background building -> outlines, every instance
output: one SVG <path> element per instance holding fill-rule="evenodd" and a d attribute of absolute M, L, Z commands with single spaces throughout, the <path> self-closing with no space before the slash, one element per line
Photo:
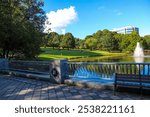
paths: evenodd
<path fill-rule="evenodd" d="M 129 34 L 133 32 L 131 31 L 136 31 L 139 35 L 139 28 L 138 27 L 130 26 L 125 26 L 127 27 L 117 28 L 113 29 L 112 31 L 123 34 Z"/>

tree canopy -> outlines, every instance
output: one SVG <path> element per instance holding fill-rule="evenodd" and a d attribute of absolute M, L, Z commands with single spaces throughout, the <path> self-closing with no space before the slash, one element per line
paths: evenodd
<path fill-rule="evenodd" d="M 5 58 L 16 57 L 32 58 L 36 56 L 40 51 L 40 47 L 42 35 L 44 27 L 44 25 L 46 18 L 45 13 L 42 8 L 44 4 L 41 0 L 0 0 L 0 49 L 1 47 L 0 55 Z"/>
<path fill-rule="evenodd" d="M 47 39 L 46 45 L 47 43 L 49 47 L 54 47 L 71 48 L 84 49 L 97 50 L 114 51 L 124 51 L 133 52 L 135 48 L 137 42 L 140 42 L 142 46 L 146 49 L 150 49 L 150 35 L 148 35 L 144 37 L 140 37 L 140 35 L 135 31 L 134 31 L 130 34 L 118 34 L 120 33 L 110 31 L 106 29 L 102 30 L 104 31 L 99 30 L 95 33 L 91 35 L 87 35 L 84 39 L 75 38 L 71 33 L 67 33 L 64 35 L 60 35 L 55 32 L 52 32 L 48 34 L 47 35 L 46 41 Z"/>

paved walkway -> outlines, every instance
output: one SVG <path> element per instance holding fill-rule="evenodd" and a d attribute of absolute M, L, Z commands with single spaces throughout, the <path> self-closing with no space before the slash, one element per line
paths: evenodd
<path fill-rule="evenodd" d="M 115 96 L 113 95 L 113 91 L 109 90 L 100 90 L 84 88 L 79 88 L 79 87 L 63 85 L 53 84 L 47 81 L 43 81 L 32 79 L 25 78 L 12 76 L 6 75 L 0 75 L 0 100 L 71 100 L 69 99 L 74 100 L 121 100 L 126 99 L 124 100 L 129 100 L 134 99 L 132 100 L 141 99 L 139 94 L 126 93 L 120 92 Z M 142 99 L 150 99 L 150 95 L 148 96 L 144 95 Z"/>

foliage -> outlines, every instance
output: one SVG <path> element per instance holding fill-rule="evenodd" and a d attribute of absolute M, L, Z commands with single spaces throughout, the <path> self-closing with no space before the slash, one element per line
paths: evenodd
<path fill-rule="evenodd" d="M 95 38 L 91 37 L 90 37 L 86 39 L 85 42 L 86 48 L 89 48 L 91 50 L 96 49 L 97 40 Z"/>
<path fill-rule="evenodd" d="M 144 49 L 150 49 L 150 35 L 147 35 L 142 38 L 143 40 Z"/>
<path fill-rule="evenodd" d="M 104 30 L 103 32 L 103 36 L 101 38 L 102 45 L 102 49 L 108 51 L 112 51 L 116 49 L 117 50 L 119 49 L 115 47 L 118 45 L 115 43 L 115 40 L 113 32 L 107 31 L 109 30 Z"/>
<path fill-rule="evenodd" d="M 75 46 L 75 41 L 74 36 L 70 33 L 66 33 L 63 37 L 62 41 L 60 45 L 62 48 L 69 48 L 67 49 L 71 48 L 74 48 Z"/>
<path fill-rule="evenodd" d="M 143 43 L 142 40 L 142 39 L 139 35 L 138 33 L 137 35 L 137 33 L 133 31 L 131 34 L 125 34 L 119 35 L 121 40 L 119 46 L 122 51 L 128 51 L 133 52 L 136 46 L 136 43 L 139 42 Z"/>
<path fill-rule="evenodd" d="M 80 47 L 81 42 L 82 44 L 82 40 L 78 38 L 75 38 L 75 48 L 79 49 Z"/>
<path fill-rule="evenodd" d="M 119 34 L 115 32 L 112 32 L 106 29 L 102 30 L 104 31 L 99 30 L 95 33 L 92 35 L 87 35 L 83 41 L 83 39 L 75 38 L 71 33 L 67 33 L 64 35 L 60 35 L 54 32 L 52 32 L 54 36 L 47 36 L 48 40 L 48 43 L 49 47 L 57 47 L 68 48 L 85 49 L 107 51 L 118 51 L 129 52 L 133 52 L 136 46 L 136 43 L 139 42 L 140 42 L 142 46 L 146 49 L 150 49 L 150 36 L 148 35 L 142 38 L 138 33 L 134 31 L 130 34 Z M 52 33 L 48 34 L 51 35 L 51 34 Z M 52 43 L 54 44 L 49 44 Z"/>
<path fill-rule="evenodd" d="M 48 35 L 47 33 L 48 37 L 47 35 L 48 40 L 47 38 L 47 45 L 50 47 L 54 47 L 52 48 L 57 47 L 58 47 L 56 43 L 58 43 L 55 41 L 59 41 L 59 37 L 58 33 L 54 32 L 50 32 Z"/>
<path fill-rule="evenodd" d="M 2 54 L 1 52 L 2 57 L 6 58 L 15 57 L 21 57 L 32 58 L 39 54 L 41 41 L 43 34 L 42 35 L 43 29 L 43 25 L 45 21 L 46 17 L 44 12 L 42 8 L 41 7 L 45 4 L 39 0 L 30 0 L 32 1 L 26 0 L 0 0 L 0 48 L 2 48 Z"/>

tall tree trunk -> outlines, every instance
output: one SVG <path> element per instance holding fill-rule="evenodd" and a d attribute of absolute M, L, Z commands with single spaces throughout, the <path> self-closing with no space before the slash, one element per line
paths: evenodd
<path fill-rule="evenodd" d="M 2 57 L 5 58 L 5 55 L 6 51 L 7 50 L 3 49 L 3 53 Z"/>
<path fill-rule="evenodd" d="M 7 59 L 9 56 L 9 50 L 7 50 L 6 57 Z"/>

